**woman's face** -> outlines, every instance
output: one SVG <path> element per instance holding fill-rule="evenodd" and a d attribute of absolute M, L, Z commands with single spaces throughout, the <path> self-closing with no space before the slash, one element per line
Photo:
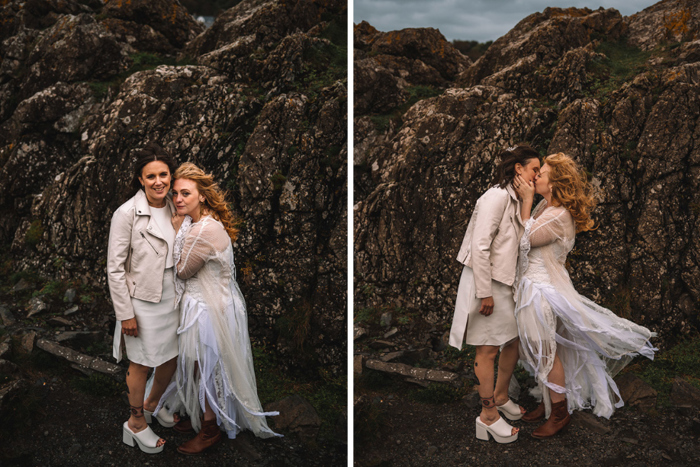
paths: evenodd
<path fill-rule="evenodd" d="M 199 212 L 200 204 L 204 202 L 204 197 L 198 192 L 196 182 L 188 179 L 180 178 L 182 179 L 176 179 L 173 185 L 173 200 L 179 216 L 189 215 L 196 221 L 199 217 Z"/>
<path fill-rule="evenodd" d="M 541 168 L 535 179 L 535 191 L 539 194 L 544 196 L 551 193 L 550 186 L 549 177 L 548 175 L 551 169 L 549 165 L 545 163 Z"/>
<path fill-rule="evenodd" d="M 534 181 L 536 176 L 540 170 L 540 162 L 538 158 L 534 158 L 528 160 L 525 165 L 516 164 L 516 173 L 520 175 L 525 181 Z"/>
<path fill-rule="evenodd" d="M 171 175 L 167 164 L 161 161 L 153 161 L 144 166 L 141 172 L 140 182 L 144 188 L 149 203 L 155 206 L 162 206 L 170 188 L 171 180 Z"/>

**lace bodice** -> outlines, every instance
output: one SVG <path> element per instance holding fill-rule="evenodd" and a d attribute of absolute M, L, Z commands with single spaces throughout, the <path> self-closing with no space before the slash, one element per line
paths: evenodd
<path fill-rule="evenodd" d="M 174 257 L 176 268 L 176 289 L 178 303 L 185 294 L 208 303 L 218 302 L 224 307 L 230 297 L 230 283 L 235 277 L 231 242 L 225 229 L 221 223 L 209 216 L 204 216 L 197 223 L 193 223 L 190 217 L 186 216 L 175 240 Z"/>
<path fill-rule="evenodd" d="M 533 211 L 533 216 L 526 222 L 525 232 L 521 238 L 517 284 L 522 277 L 526 277 L 537 283 L 552 284 L 552 274 L 568 276 L 565 266 L 566 257 L 573 247 L 575 242 L 575 225 L 572 215 L 563 207 L 546 206 L 546 201 L 542 200 Z"/>

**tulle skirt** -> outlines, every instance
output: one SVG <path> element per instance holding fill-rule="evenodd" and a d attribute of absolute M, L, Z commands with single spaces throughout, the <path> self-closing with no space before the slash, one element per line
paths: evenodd
<path fill-rule="evenodd" d="M 243 328 L 242 323 L 235 319 L 234 304 L 227 306 L 227 319 L 211 320 L 210 311 L 204 302 L 196 300 L 189 295 L 184 295 L 181 302 L 181 324 L 179 330 L 179 354 L 177 370 L 173 381 L 166 390 L 156 411 L 165 405 L 169 412 L 185 412 L 191 419 L 193 428 L 198 432 L 201 426 L 200 418 L 205 410 L 205 396 L 216 415 L 218 425 L 226 431 L 229 438 L 235 438 L 238 432 L 245 429 L 252 431 L 257 436 L 263 438 L 278 436 L 267 425 L 265 416 L 278 415 L 278 412 L 263 412 L 257 393 L 247 327 Z M 216 323 L 227 323 L 222 327 Z"/>
<path fill-rule="evenodd" d="M 551 411 L 551 403 L 548 389 L 567 396 L 569 411 L 592 408 L 594 415 L 609 418 L 615 409 L 624 405 L 613 377 L 638 354 L 653 359 L 655 349 L 648 340 L 656 334 L 645 328 L 620 317 L 571 290 L 564 294 L 551 285 L 533 282 L 530 278 L 525 277 L 520 280 L 516 294 L 516 316 L 520 341 L 520 352 L 521 364 L 536 378 L 538 385 L 533 394 L 544 399 L 547 417 Z M 565 374 L 565 388 L 547 381 L 557 353 L 563 365 Z"/>

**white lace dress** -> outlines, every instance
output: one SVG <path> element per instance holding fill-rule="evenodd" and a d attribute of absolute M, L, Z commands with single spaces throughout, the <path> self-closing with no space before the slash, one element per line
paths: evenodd
<path fill-rule="evenodd" d="M 197 433 L 201 426 L 200 418 L 204 411 L 205 394 L 217 417 L 217 423 L 226 431 L 229 438 L 234 438 L 241 429 L 248 429 L 261 438 L 277 436 L 267 425 L 265 416 L 278 415 L 278 412 L 264 412 L 258 399 L 248 327 L 245 301 L 236 282 L 234 260 L 230 239 L 222 224 L 209 216 L 205 216 L 196 223 L 187 215 L 175 239 L 174 258 L 176 266 L 175 288 L 180 307 L 179 356 L 177 369 L 174 380 L 165 391 L 157 410 L 164 405 L 172 412 L 185 411 L 191 419 L 193 427 Z"/>
<path fill-rule="evenodd" d="M 653 359 L 655 349 L 648 340 L 656 334 L 644 327 L 617 316 L 609 310 L 578 294 L 574 288 L 565 266 L 566 257 L 573 247 L 575 239 L 575 223 L 570 213 L 563 207 L 546 207 L 546 201 L 542 201 L 535 209 L 526 224 L 520 246 L 515 311 L 520 339 L 520 361 L 538 382 L 536 397 L 540 391 L 545 403 L 546 417 L 552 412 L 548 388 L 567 395 L 569 411 L 592 408 L 595 415 L 609 418 L 615 409 L 624 405 L 613 377 L 638 354 Z M 565 371 L 565 388 L 549 382 L 548 377 L 557 351 Z"/>

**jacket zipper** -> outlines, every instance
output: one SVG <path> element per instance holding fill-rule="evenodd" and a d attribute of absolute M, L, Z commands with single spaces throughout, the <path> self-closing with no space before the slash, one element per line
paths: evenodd
<path fill-rule="evenodd" d="M 156 249 L 147 239 L 144 233 L 142 232 L 140 232 L 141 235 L 146 242 L 147 243 L 149 244 L 159 258 L 160 254 Z"/>

